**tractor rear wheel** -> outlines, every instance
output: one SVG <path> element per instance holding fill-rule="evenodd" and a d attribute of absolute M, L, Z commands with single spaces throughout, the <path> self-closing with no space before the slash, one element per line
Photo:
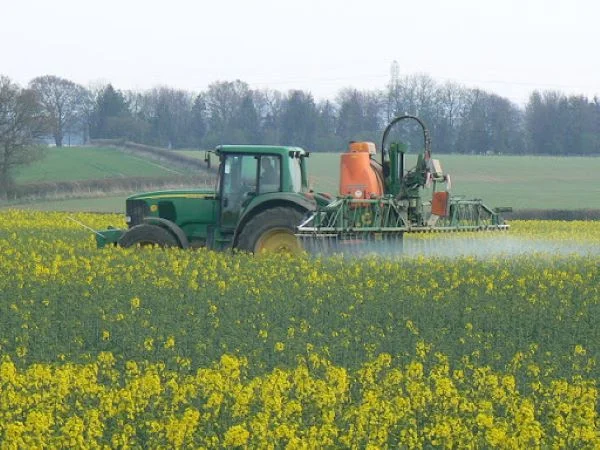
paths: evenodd
<path fill-rule="evenodd" d="M 176 238 L 167 230 L 158 226 L 149 224 L 141 224 L 133 227 L 126 232 L 120 239 L 118 243 L 121 246 L 126 248 L 138 245 L 141 246 L 149 246 L 156 245 L 164 248 L 169 247 L 175 247 L 179 246 Z"/>
<path fill-rule="evenodd" d="M 259 213 L 248 221 L 243 228 L 239 235 L 237 248 L 255 253 L 262 253 L 266 252 L 296 254 L 302 253 L 303 249 L 299 241 L 295 235 L 297 226 L 300 224 L 304 214 L 298 210 L 291 207 L 275 207 Z"/>

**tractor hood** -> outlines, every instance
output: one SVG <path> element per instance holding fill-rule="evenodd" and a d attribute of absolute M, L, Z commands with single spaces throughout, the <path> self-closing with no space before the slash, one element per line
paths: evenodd
<path fill-rule="evenodd" d="M 146 192 L 133 195 L 127 198 L 127 200 L 151 200 L 155 199 L 158 200 L 193 199 L 216 198 L 216 192 L 211 189 L 180 189 L 178 190 L 167 190 Z"/>
<path fill-rule="evenodd" d="M 192 223 L 215 223 L 217 196 L 215 190 L 205 189 L 179 189 L 177 190 L 165 190 L 135 194 L 126 199 L 126 222 L 130 228 L 137 225 L 150 220 L 159 220 L 171 222 L 179 226 Z"/>

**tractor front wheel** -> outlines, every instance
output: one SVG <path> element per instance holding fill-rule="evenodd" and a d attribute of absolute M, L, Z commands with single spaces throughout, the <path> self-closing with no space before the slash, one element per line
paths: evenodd
<path fill-rule="evenodd" d="M 156 245 L 164 248 L 169 247 L 178 247 L 178 240 L 167 230 L 158 226 L 149 224 L 141 224 L 133 227 L 126 232 L 119 240 L 118 244 L 122 247 L 129 248 L 137 245 L 142 246 L 151 246 Z"/>
<path fill-rule="evenodd" d="M 295 235 L 297 226 L 299 225 L 303 217 L 302 213 L 296 209 L 289 207 L 275 207 L 259 213 L 248 221 L 243 228 L 239 235 L 237 248 L 256 253 L 277 253 L 300 254 L 303 250 L 301 244 Z"/>

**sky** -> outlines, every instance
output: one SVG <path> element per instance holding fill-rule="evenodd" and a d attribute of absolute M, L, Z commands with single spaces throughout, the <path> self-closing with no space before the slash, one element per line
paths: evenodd
<path fill-rule="evenodd" d="M 0 73 L 23 86 L 36 76 L 52 74 L 89 86 L 110 82 L 118 89 L 147 89 L 160 85 L 200 92 L 213 82 L 239 79 L 247 82 L 252 88 L 301 89 L 309 91 L 318 99 L 333 99 L 341 88 L 383 89 L 389 81 L 392 62 L 397 60 L 400 75 L 427 74 L 440 83 L 450 81 L 496 93 L 523 105 L 533 90 L 557 90 L 567 94 L 600 95 L 600 2 L 589 0 L 451 0 L 393 0 L 302 0 L 203 1 L 199 0 L 102 0 L 1 0 L 3 21 L 0 30 Z"/>

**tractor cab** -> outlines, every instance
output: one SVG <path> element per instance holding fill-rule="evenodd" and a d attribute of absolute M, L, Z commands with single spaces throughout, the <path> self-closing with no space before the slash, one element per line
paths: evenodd
<path fill-rule="evenodd" d="M 217 192 L 218 206 L 216 234 L 216 247 L 230 247 L 257 252 L 265 250 L 282 250 L 296 252 L 299 248 L 294 236 L 295 228 L 306 213 L 316 208 L 314 197 L 309 191 L 305 160 L 309 153 L 300 148 L 280 146 L 224 145 L 216 148 L 215 153 L 220 161 Z"/>
<path fill-rule="evenodd" d="M 308 186 L 304 158 L 308 156 L 307 152 L 299 148 L 289 147 L 249 146 L 227 146 L 218 146 L 215 152 L 220 158 L 218 193 L 220 204 L 220 223 L 222 232 L 233 231 L 237 227 L 240 217 L 247 208 L 265 195 L 283 193 L 301 194 L 308 191 Z"/>

